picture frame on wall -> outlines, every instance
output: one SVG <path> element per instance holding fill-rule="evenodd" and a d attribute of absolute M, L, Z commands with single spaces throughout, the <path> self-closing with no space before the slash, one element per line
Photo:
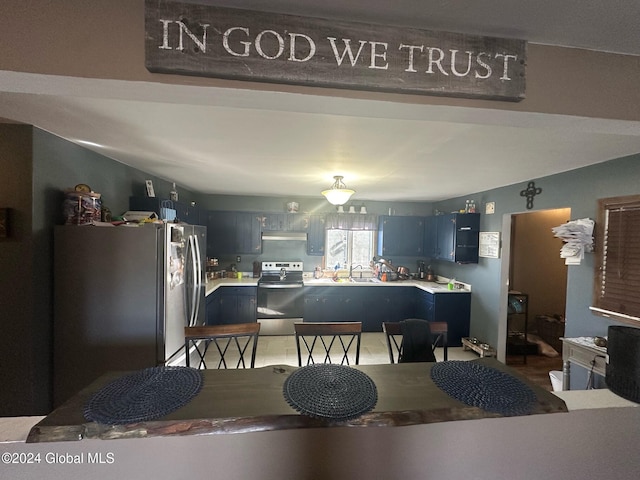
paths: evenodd
<path fill-rule="evenodd" d="M 152 180 L 146 180 L 145 183 L 146 187 L 146 191 L 147 197 L 155 197 L 154 187 L 153 184 Z"/>
<path fill-rule="evenodd" d="M 0 208 L 0 238 L 8 238 L 10 233 L 9 226 L 10 228 L 9 221 L 9 214 L 10 208 Z"/>

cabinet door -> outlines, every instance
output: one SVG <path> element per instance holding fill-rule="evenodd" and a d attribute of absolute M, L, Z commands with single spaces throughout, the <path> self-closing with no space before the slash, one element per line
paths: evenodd
<path fill-rule="evenodd" d="M 252 323 L 257 321 L 256 310 L 256 295 L 241 295 L 236 298 L 238 298 L 238 303 L 237 305 L 238 309 L 236 318 L 234 323 Z"/>
<path fill-rule="evenodd" d="M 259 214 L 251 213 L 236 213 L 236 219 L 235 242 L 235 250 L 231 253 L 244 254 L 255 254 L 260 253 L 262 249 L 261 234 L 261 218 Z"/>
<path fill-rule="evenodd" d="M 218 317 L 217 324 L 225 324 L 248 323 L 256 322 L 256 287 L 222 287 L 216 290 L 218 307 Z"/>
<path fill-rule="evenodd" d="M 467 293 L 443 293 L 439 294 L 435 294 L 435 305 L 433 321 L 443 322 L 447 322 L 448 328 L 448 342 L 449 346 L 461 346 L 461 338 L 469 336 L 470 320 L 470 312 L 471 294 Z"/>
<path fill-rule="evenodd" d="M 206 321 L 207 325 L 216 325 L 220 323 L 220 299 L 221 297 L 219 289 L 210 294 L 207 298 L 206 303 Z"/>
<path fill-rule="evenodd" d="M 424 242 L 424 218 L 412 216 L 382 216 L 379 220 L 378 254 L 384 256 L 396 255 L 399 256 L 419 256 L 423 254 Z"/>
<path fill-rule="evenodd" d="M 307 240 L 307 254 L 311 256 L 322 256 L 325 252 L 325 217 L 321 215 L 310 215 L 308 220 L 309 222 Z"/>
<path fill-rule="evenodd" d="M 220 299 L 220 319 L 219 324 L 234 324 L 237 316 L 238 306 L 238 297 L 235 295 L 223 294 Z"/>
<path fill-rule="evenodd" d="M 291 231 L 302 232 L 308 232 L 310 225 L 310 216 L 303 214 L 286 214 L 286 223 L 285 223 L 287 230 Z"/>
<path fill-rule="evenodd" d="M 424 226 L 424 232 L 423 236 L 424 240 L 424 255 L 432 258 L 436 258 L 437 240 L 437 217 L 435 216 L 425 217 Z"/>
<path fill-rule="evenodd" d="M 323 321 L 321 295 L 305 294 L 304 301 L 304 309 L 303 320 L 307 322 L 319 322 Z"/>
<path fill-rule="evenodd" d="M 454 261 L 461 263 L 478 263 L 479 236 L 480 214 L 473 213 L 471 214 L 456 214 L 455 223 L 455 252 Z"/>
<path fill-rule="evenodd" d="M 436 258 L 450 261 L 454 261 L 454 244 L 455 222 L 455 214 L 447 214 L 436 216 L 437 229 L 436 238 Z"/>
<path fill-rule="evenodd" d="M 435 303 L 434 294 L 430 293 L 431 292 L 420 291 L 418 303 L 416 307 L 416 318 L 423 319 L 429 321 L 434 321 L 435 316 L 434 315 Z"/>
<path fill-rule="evenodd" d="M 287 230 L 287 217 L 285 213 L 265 213 L 258 215 L 261 219 L 262 226 L 262 231 L 283 231 Z"/>
<path fill-rule="evenodd" d="M 236 212 L 213 211 L 209 211 L 207 215 L 207 255 L 211 257 L 217 257 L 223 254 L 235 253 Z"/>
<path fill-rule="evenodd" d="M 470 312 L 470 306 L 471 294 L 467 293 L 446 293 L 434 294 L 429 292 L 421 291 L 418 305 L 416 307 L 416 313 L 415 317 L 429 321 L 446 322 L 448 326 L 448 342 L 449 346 L 461 346 L 461 338 L 469 336 Z"/>

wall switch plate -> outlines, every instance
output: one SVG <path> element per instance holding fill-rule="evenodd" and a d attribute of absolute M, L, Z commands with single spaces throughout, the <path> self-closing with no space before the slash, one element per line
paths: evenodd
<path fill-rule="evenodd" d="M 237 255 L 239 256 L 236 256 L 236 263 L 241 263 L 241 256 Z"/>
<path fill-rule="evenodd" d="M 495 212 L 495 202 L 487 202 L 485 208 L 485 214 L 494 214 Z"/>

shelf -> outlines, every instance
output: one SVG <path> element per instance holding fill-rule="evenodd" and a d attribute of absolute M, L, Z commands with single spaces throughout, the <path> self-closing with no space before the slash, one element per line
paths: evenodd
<path fill-rule="evenodd" d="M 512 333 L 507 336 L 506 351 L 507 355 L 523 355 L 523 364 L 527 364 L 527 355 L 535 355 L 537 352 L 537 344 L 526 341 L 526 337 L 528 330 L 528 294 L 518 293 L 508 293 L 507 331 Z M 518 318 L 522 320 L 523 316 L 524 326 L 523 331 L 515 331 L 510 329 L 511 320 Z"/>

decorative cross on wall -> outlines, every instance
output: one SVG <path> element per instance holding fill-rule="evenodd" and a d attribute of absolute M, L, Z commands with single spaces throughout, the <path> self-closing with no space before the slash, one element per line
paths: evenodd
<path fill-rule="evenodd" d="M 534 196 L 540 194 L 542 191 L 542 189 L 538 187 L 535 187 L 535 182 L 532 181 L 527 184 L 527 189 L 520 191 L 520 196 L 527 198 L 526 207 L 528 209 L 532 209 L 533 207 Z"/>

